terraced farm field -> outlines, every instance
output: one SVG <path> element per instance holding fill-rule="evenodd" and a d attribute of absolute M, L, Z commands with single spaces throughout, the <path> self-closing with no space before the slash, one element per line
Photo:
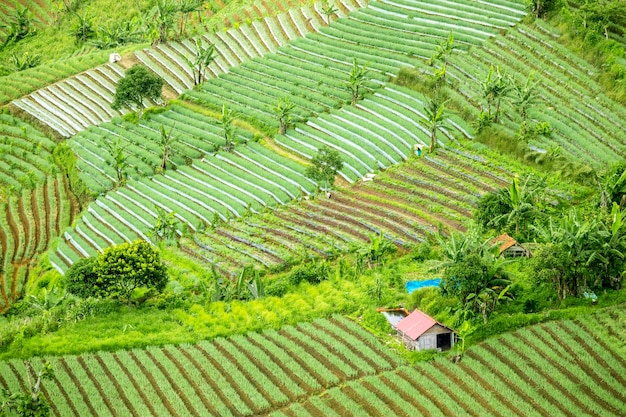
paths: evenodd
<path fill-rule="evenodd" d="M 463 51 L 514 24 L 523 14 L 520 6 L 488 3 L 489 21 L 479 20 L 476 7 L 418 3 L 419 8 L 403 3 L 380 2 L 372 4 L 326 26 L 319 25 L 320 33 L 298 38 L 306 31 L 298 30 L 297 16 L 288 14 L 292 32 L 280 16 L 272 23 L 265 20 L 270 37 L 259 35 L 258 39 L 274 39 L 274 45 L 259 51 L 262 58 L 252 58 L 256 54 L 245 54 L 243 43 L 220 41 L 229 48 L 220 52 L 231 70 L 186 93 L 182 98 L 218 110 L 225 103 L 245 120 L 271 127 L 277 127 L 269 108 L 287 95 L 298 106 L 297 115 L 307 122 L 276 138 L 277 143 L 308 160 L 322 145 L 337 149 L 344 160 L 343 177 L 352 183 L 370 172 L 389 167 L 409 158 L 414 144 L 428 141 L 428 133 L 418 120 L 424 117 L 425 98 L 414 92 L 395 86 L 382 89 L 388 77 L 402 66 L 419 64 L 434 51 L 439 42 L 453 29 Z M 111 138 L 118 138 L 129 152 L 129 185 L 96 200 L 73 230 L 65 234 L 65 241 L 49 259 L 61 272 L 81 257 L 93 255 L 112 244 L 139 238 L 150 240 L 148 235 L 156 216 L 156 207 L 175 213 L 182 227 L 197 231 L 215 223 L 296 199 L 313 192 L 313 184 L 303 176 L 303 166 L 250 145 L 239 149 L 234 156 L 209 153 L 222 142 L 218 121 L 193 105 L 183 102 L 135 126 L 117 121 L 86 130 L 71 140 L 71 146 L 79 156 L 83 180 L 95 192 L 101 193 L 113 187 L 116 176 L 105 148 Z M 352 62 L 338 58 L 340 49 L 344 57 L 350 55 L 367 63 L 371 74 L 366 86 L 376 93 L 356 106 L 333 110 L 351 99 L 345 85 Z M 180 170 L 153 177 L 162 155 L 156 144 L 144 138 L 156 139 L 162 126 L 180 138 L 175 163 Z M 450 118 L 443 142 L 469 135 L 467 126 L 460 120 Z M 446 224 L 445 216 L 428 214 L 423 222 L 430 230 L 439 223 Z M 246 254 L 263 264 L 283 258 L 270 250 L 265 256 Z M 450 216 L 457 225 L 469 211 L 467 206 Z M 437 19 L 446 19 L 447 31 L 437 30 Z M 66 133 L 86 127 L 89 123 L 76 122 Z M 250 141 L 250 133 L 239 131 L 239 142 Z M 381 32 L 376 42 L 362 34 Z M 405 16 L 408 23 L 399 24 L 394 16 Z M 417 51 L 416 44 L 421 44 L 422 56 L 407 51 Z M 180 61 L 172 51 L 168 59 Z M 374 232 L 378 227 L 366 225 Z M 339 8 L 349 10 L 349 4 Z M 311 84 L 313 77 L 320 81 Z"/>
<path fill-rule="evenodd" d="M 65 234 L 65 240 L 49 258 L 61 272 L 81 257 L 93 255 L 112 244 L 139 238 L 146 239 L 157 217 L 155 206 L 175 214 L 178 220 L 192 231 L 200 230 L 219 221 L 236 218 L 247 212 L 258 213 L 263 209 L 304 197 L 315 190 L 315 185 L 304 176 L 304 166 L 253 142 L 231 153 L 204 154 L 222 140 L 211 119 L 183 107 L 176 107 L 136 125 L 107 124 L 86 131 L 71 140 L 71 145 L 81 157 L 79 164 L 85 183 L 100 193 L 113 185 L 116 176 L 103 145 L 114 135 L 129 144 L 129 162 L 137 179 L 92 203 L 73 231 Z M 278 143 L 306 158 L 311 158 L 320 146 L 331 146 L 342 154 L 344 167 L 340 174 L 352 183 L 369 172 L 391 166 L 409 158 L 413 145 L 427 140 L 427 134 L 418 119 L 423 117 L 424 99 L 417 93 L 398 87 L 389 87 L 362 101 L 356 108 L 348 107 L 312 120 L 276 138 Z M 387 186 L 383 192 L 373 191 L 369 201 L 381 205 L 387 197 L 396 199 L 400 212 L 413 213 L 402 221 L 415 226 L 402 236 L 389 235 L 399 242 L 420 240 L 427 232 L 436 231 L 440 224 L 443 229 L 456 228 L 471 215 L 471 206 L 481 194 L 507 183 L 511 171 L 489 174 L 491 162 L 474 155 L 459 154 L 451 164 L 433 158 L 429 169 L 401 178 L 400 183 Z M 209 243 L 199 236 L 194 243 L 204 250 L 198 256 L 204 260 L 216 259 L 218 254 L 233 260 L 240 258 L 234 265 L 249 261 L 269 266 L 293 256 L 280 249 L 276 250 L 243 236 L 238 237 L 220 229 L 222 236 Z M 165 175 L 139 179 L 154 172 L 162 154 L 157 146 L 141 138 L 158 136 L 160 125 L 170 126 L 180 138 L 179 157 L 195 158 L 204 157 Z M 363 223 L 362 216 L 349 222 L 357 231 L 352 234 L 360 240 L 386 228 L 379 221 Z M 321 255 L 345 246 L 345 232 L 338 232 L 340 241 L 326 248 L 310 248 Z M 367 218 L 384 217 L 383 211 L 372 209 L 372 214 L 362 214 Z M 319 207 L 313 206 L 315 214 L 307 214 L 323 224 Z M 459 123 L 449 121 L 456 127 L 454 133 L 461 136 L 465 131 Z M 260 254 L 244 246 L 253 246 L 265 253 Z M 460 198 L 457 204 L 449 204 L 449 198 Z M 201 142 L 192 136 L 200 134 L 206 139 Z M 300 251 L 288 243 L 289 252 Z M 400 228 L 400 224 L 390 224 L 391 230 Z M 429 191 L 414 191 L 415 185 Z M 408 198 L 414 205 L 400 203 Z M 341 212 L 343 208 L 335 206 L 334 212 Z M 342 226 L 349 216 L 342 215 Z M 439 176 L 433 175 L 433 170 L 441 171 Z M 229 266 L 223 269 L 230 273 L 233 269 Z M 242 131 L 241 141 L 248 140 Z M 453 139 L 452 130 L 445 133 Z M 448 183 L 449 190 L 440 189 Z M 470 167 L 466 175 L 463 166 Z M 252 237 L 260 231 L 250 231 Z M 301 220 L 294 231 L 302 226 Z"/>
<path fill-rule="evenodd" d="M 411 367 L 353 321 L 339 316 L 296 326 L 195 344 L 119 352 L 49 358 L 55 371 L 55 380 L 44 383 L 44 395 L 50 400 L 54 416 L 178 416 L 186 415 L 359 416 L 413 416 L 417 413 L 435 416 L 552 416 L 563 415 L 620 416 L 626 412 L 626 360 L 613 343 L 624 343 L 624 308 L 619 308 L 574 321 L 552 322 L 534 326 L 487 341 L 469 349 L 458 365 L 444 358 Z M 19 360 L 0 363 L 0 385 L 4 387 L 24 385 L 25 367 Z M 607 341 L 598 321 L 607 324 L 618 337 Z"/>
<path fill-rule="evenodd" d="M 1 270 L 0 275 L 1 286 L 0 313 L 5 311 L 12 303 L 23 295 L 24 286 L 38 254 L 43 253 L 48 247 L 51 240 L 60 235 L 63 230 L 70 225 L 76 210 L 76 205 L 69 193 L 65 177 L 61 175 L 47 177 L 47 181 L 30 189 L 22 190 L 19 197 L 12 196 L 0 206 L 0 244 L 1 248 L 0 259 Z"/>
<path fill-rule="evenodd" d="M 305 177 L 303 166 L 277 154 L 266 152 L 260 145 L 252 144 L 230 153 L 221 153 L 199 160 L 195 160 L 193 164 L 161 175 L 130 182 L 126 185 L 99 198 L 87 208 L 86 212 L 78 221 L 73 231 L 65 234 L 65 244 L 60 244 L 55 253 L 50 255 L 50 260 L 57 269 L 64 270 L 79 258 L 97 253 L 110 245 L 140 238 L 150 241 L 148 235 L 157 217 L 155 206 L 168 212 L 175 212 L 181 228 L 185 227 L 196 231 L 216 222 L 238 217 L 248 212 L 259 212 L 264 208 L 286 203 L 314 191 L 316 185 Z"/>
<path fill-rule="evenodd" d="M 113 117 L 128 113 L 130 109 L 114 110 L 110 108 L 117 83 L 127 68 L 118 63 L 103 65 L 36 91 L 12 102 L 13 106 L 35 118 L 63 137 L 69 137 L 91 126 L 110 121 Z M 302 8 L 296 11 L 265 18 L 238 29 L 233 28 L 225 32 L 217 32 L 201 37 L 202 45 L 215 44 L 215 59 L 209 67 L 207 75 L 214 76 L 227 72 L 231 68 L 253 57 L 260 56 L 268 51 L 274 50 L 291 39 L 305 34 L 314 27 L 295 23 L 313 19 L 319 22 L 322 18 L 319 12 L 310 8 Z M 142 63 L 164 79 L 168 87 L 177 95 L 193 86 L 193 76 L 185 58 L 195 55 L 195 39 L 188 39 L 181 42 L 173 42 L 136 52 L 132 61 Z M 340 15 L 360 6 L 356 0 L 345 0 L 338 12 Z M 146 101 L 145 105 L 149 107 L 158 104 Z"/>
<path fill-rule="evenodd" d="M 596 71 L 592 66 L 563 48 L 554 39 L 557 35 L 554 29 L 538 21 L 535 27 L 520 25 L 487 42 L 480 48 L 473 48 L 468 55 L 454 56 L 449 71 L 460 83 L 459 92 L 461 101 L 475 103 L 473 110 L 477 117 L 479 110 L 480 84 L 486 77 L 491 65 L 499 65 L 502 72 L 511 75 L 519 83 L 524 82 L 531 73 L 535 73 L 537 101 L 531 107 L 529 115 L 532 120 L 549 123 L 555 131 L 548 137 L 540 137 L 529 144 L 547 150 L 557 146 L 571 158 L 595 167 L 622 160 L 626 153 L 626 127 L 623 122 L 626 112 L 622 106 L 606 97 L 592 78 Z M 503 106 L 504 123 L 513 133 L 522 121 L 517 111 L 508 103 Z"/>
<path fill-rule="evenodd" d="M 184 99 L 220 109 L 224 102 L 249 120 L 255 120 L 273 128 L 278 126 L 269 108 L 287 95 L 298 107 L 298 115 L 303 118 L 313 117 L 349 102 L 349 93 L 345 87 L 354 59 L 369 67 L 367 89 L 376 90 L 402 67 L 420 66 L 433 54 L 440 42 L 453 32 L 460 54 L 472 45 L 479 45 L 488 38 L 516 23 L 525 13 L 520 5 L 510 4 L 506 7 L 496 3 L 486 3 L 481 11 L 470 5 L 446 2 L 437 3 L 417 1 L 411 4 L 396 2 L 369 2 L 367 7 L 361 8 L 305 37 L 294 39 L 287 45 L 259 59 L 253 59 L 183 95 Z M 488 20 L 480 18 L 482 12 L 495 17 Z"/>
<path fill-rule="evenodd" d="M 193 238 L 182 242 L 181 248 L 193 258 L 214 265 L 219 272 L 229 276 L 236 275 L 247 265 L 270 268 L 290 262 L 313 257 L 326 257 L 334 253 L 348 251 L 353 244 L 365 244 L 380 233 L 400 246 L 414 244 L 424 240 L 427 234 L 464 229 L 478 198 L 484 193 L 507 186 L 513 173 L 498 161 L 483 159 L 470 152 L 451 149 L 436 155 L 413 160 L 385 172 L 372 181 L 334 191 L 330 199 L 321 196 L 266 213 L 231 222 L 214 230 L 196 234 Z"/>
<path fill-rule="evenodd" d="M 53 24 L 52 0 L 20 0 L 16 1 L 6 0 L 2 0 L 0 3 L 0 43 L 4 43 L 5 40 L 9 32 L 8 28 L 13 21 L 17 12 L 24 8 L 28 9 L 32 14 L 31 22 L 34 26 L 39 27 Z"/>
<path fill-rule="evenodd" d="M 6 76 L 0 77 L 0 104 L 5 104 L 13 100 L 16 100 L 25 95 L 76 74 L 90 69 L 107 61 L 109 54 L 105 52 L 87 54 L 61 60 L 21 71 L 14 72 Z"/>
<path fill-rule="evenodd" d="M 52 84 L 108 62 L 109 51 L 89 51 L 85 54 L 79 51 L 79 55 L 66 58 L 29 69 L 12 73 L 6 76 L 0 77 L 0 104 L 4 104 Z M 273 17 L 290 9 L 295 9 L 297 4 L 304 6 L 308 3 L 303 0 L 296 1 L 286 0 L 262 0 L 243 5 L 232 2 L 219 0 L 211 2 L 207 2 L 210 8 L 206 8 L 196 13 L 192 20 L 202 19 L 206 25 L 208 20 L 216 30 L 224 28 L 224 33 L 218 33 L 216 38 L 210 38 L 217 41 L 234 38 L 233 42 L 239 43 L 245 42 L 253 36 L 254 29 L 246 30 L 248 26 L 242 27 L 242 33 L 246 32 L 243 37 L 238 31 L 225 31 L 225 28 L 238 27 L 266 17 Z M 38 1 L 28 0 L 19 3 L 29 8 L 34 14 L 36 26 L 52 23 L 52 2 L 42 0 Z M 165 51 L 164 56 L 168 57 L 181 51 L 186 51 L 191 41 L 162 45 L 154 49 L 147 49 L 137 55 L 144 56 L 155 51 L 159 56 L 161 51 Z M 9 19 L 15 9 L 15 2 L 8 1 L 0 3 L 0 27 L 5 19 Z M 172 63 L 174 69 L 182 59 L 184 72 L 188 72 L 188 67 L 183 55 L 163 62 L 161 66 L 169 67 Z M 340 9 L 339 14 L 348 13 L 348 8 L 339 2 Z M 0 42 L 5 38 L 0 28 Z M 294 10 L 289 10 L 289 14 L 298 13 Z M 46 16 L 42 20 L 39 16 Z M 189 80 L 184 80 L 187 85 Z"/>
<path fill-rule="evenodd" d="M 212 415 L 226 416 L 243 415 L 262 415 L 347 381 L 393 369 L 402 362 L 393 352 L 388 352 L 369 334 L 353 322 L 339 317 L 331 320 L 322 320 L 283 329 L 196 344 L 53 359 L 56 377 L 54 383 L 45 384 L 45 394 L 53 405 L 53 413 L 57 416 L 99 416 L 122 415 L 145 416 L 191 415 L 195 416 Z M 0 385 L 5 387 L 23 383 L 23 365 L 16 361 L 0 364 Z"/>
<path fill-rule="evenodd" d="M 532 327 L 489 340 L 470 349 L 458 366 L 444 359 L 411 367 L 400 367 L 395 370 L 349 382 L 344 386 L 330 389 L 322 396 L 317 396 L 272 414 L 278 416 L 350 415 L 355 416 L 395 415 L 400 416 L 424 415 L 517 416 L 549 416 L 562 415 L 619 416 L 626 412 L 626 398 L 624 394 L 626 361 L 614 346 L 606 343 L 594 316 L 576 321 L 554 322 Z M 620 343 L 624 343 L 623 309 L 597 315 L 614 326 L 621 321 Z"/>
<path fill-rule="evenodd" d="M 1 194 L 19 193 L 24 188 L 32 188 L 45 181 L 46 176 L 50 174 L 53 166 L 52 153 L 55 142 L 30 125 L 12 116 L 5 114 L 0 114 L 0 180 Z"/>

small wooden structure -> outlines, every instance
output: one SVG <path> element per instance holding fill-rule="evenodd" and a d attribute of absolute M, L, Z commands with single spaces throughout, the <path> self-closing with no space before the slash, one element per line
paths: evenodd
<path fill-rule="evenodd" d="M 453 330 L 438 322 L 423 312 L 416 310 L 400 321 L 396 324 L 395 328 L 399 336 L 407 348 L 413 350 L 419 350 L 436 349 L 440 351 L 446 351 L 453 347 L 455 342 L 455 334 Z"/>
<path fill-rule="evenodd" d="M 505 233 L 493 239 L 491 243 L 495 245 L 495 244 L 499 244 L 499 252 L 501 256 L 506 257 L 530 257 L 530 251 L 520 244 L 512 237 Z"/>

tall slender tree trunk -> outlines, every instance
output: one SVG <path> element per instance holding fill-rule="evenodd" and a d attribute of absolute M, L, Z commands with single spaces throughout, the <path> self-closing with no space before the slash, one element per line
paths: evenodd
<path fill-rule="evenodd" d="M 498 97 L 496 104 L 495 118 L 494 119 L 495 123 L 498 123 L 499 116 L 500 110 L 501 99 L 499 98 Z"/>

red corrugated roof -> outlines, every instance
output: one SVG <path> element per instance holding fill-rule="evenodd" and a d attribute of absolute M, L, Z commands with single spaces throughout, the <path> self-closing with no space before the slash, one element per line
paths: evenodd
<path fill-rule="evenodd" d="M 402 320 L 396 325 L 396 329 L 402 332 L 414 341 L 438 322 L 426 314 L 418 310 L 416 310 Z"/>
<path fill-rule="evenodd" d="M 504 252 L 507 249 L 513 246 L 518 244 L 518 242 L 510 236 L 509 235 L 505 233 L 497 237 L 492 240 L 492 244 L 500 243 L 500 247 L 499 249 L 500 253 Z"/>

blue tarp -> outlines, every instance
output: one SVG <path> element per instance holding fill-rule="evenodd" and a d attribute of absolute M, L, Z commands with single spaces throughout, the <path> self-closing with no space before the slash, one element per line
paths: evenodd
<path fill-rule="evenodd" d="M 421 281 L 410 281 L 406 283 L 406 287 L 409 294 L 418 289 L 424 288 L 427 287 L 439 287 L 441 280 L 441 278 L 436 278 L 434 279 L 427 280 Z"/>

